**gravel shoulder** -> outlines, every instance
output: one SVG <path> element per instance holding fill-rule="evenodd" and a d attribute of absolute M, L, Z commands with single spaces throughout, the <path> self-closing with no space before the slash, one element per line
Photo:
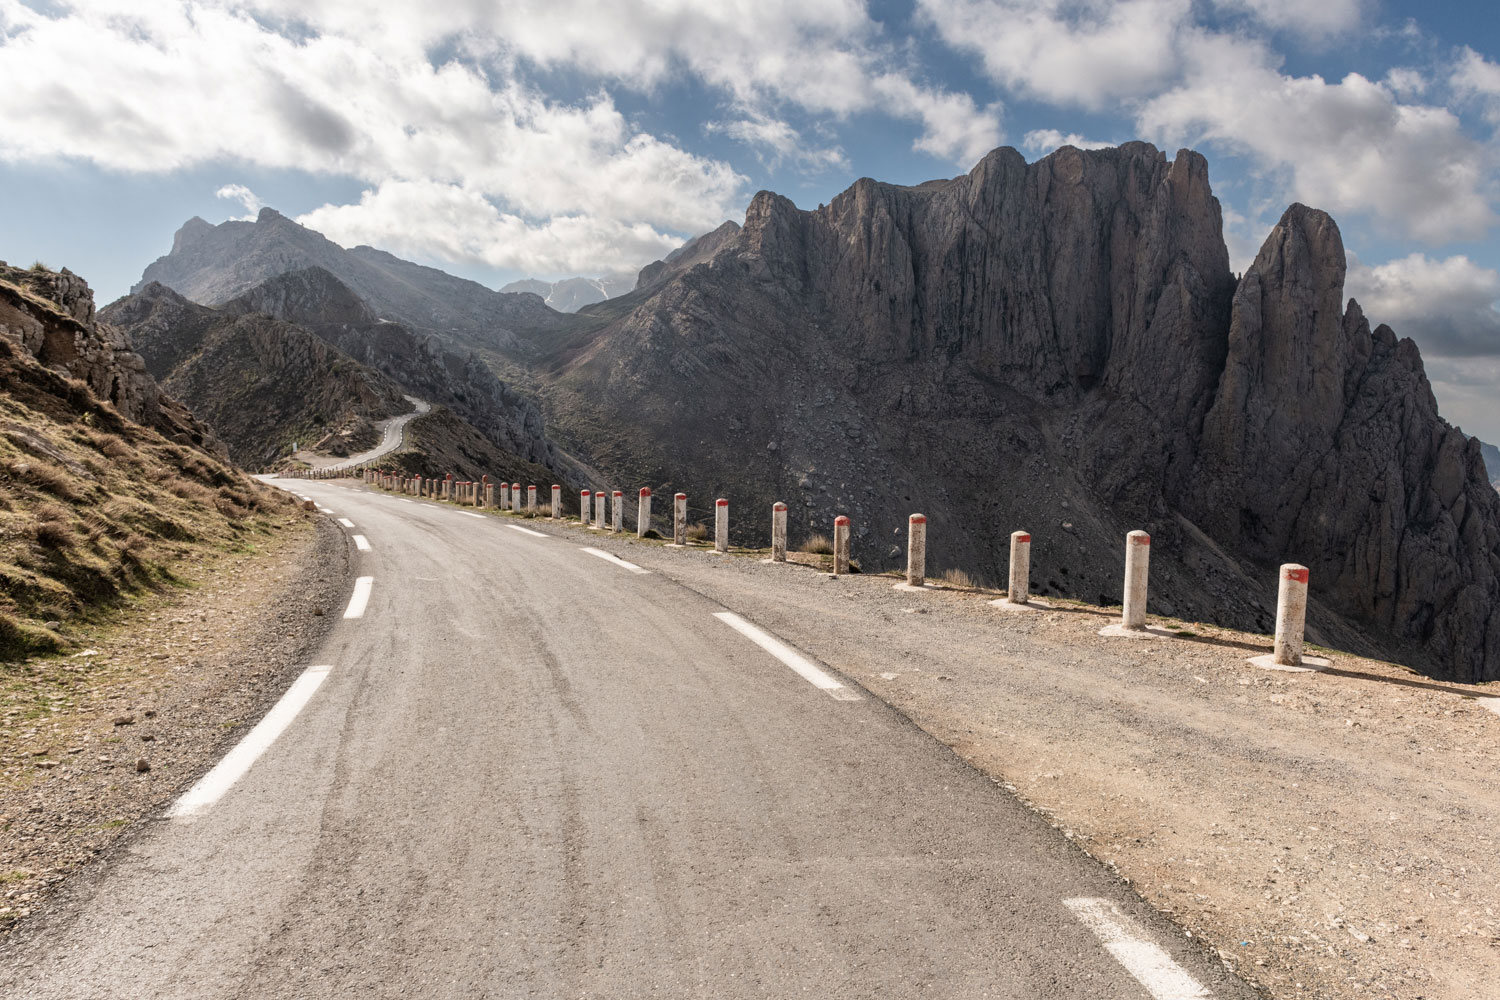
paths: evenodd
<path fill-rule="evenodd" d="M 179 570 L 184 588 L 143 596 L 86 640 L 89 648 L 70 657 L 30 660 L 2 694 L 0 727 L 0 934 L 8 934 L 18 921 L 42 908 L 66 879 L 118 846 L 224 755 L 282 694 L 331 624 L 348 589 L 348 538 L 326 518 L 299 512 L 287 516 L 276 532 L 261 536 L 254 551 L 206 554 Z"/>
<path fill-rule="evenodd" d="M 1119 612 L 1071 603 L 1040 611 L 1005 612 L 988 604 L 996 593 L 945 589 L 899 592 L 894 578 L 856 575 L 834 580 L 806 566 L 769 565 L 757 553 L 728 558 L 548 523 L 547 530 L 615 552 L 745 614 L 857 682 L 1014 792 L 1191 934 L 1212 944 L 1234 971 L 1278 997 L 1471 999 L 1492 997 L 1500 956 L 1500 865 L 1494 846 L 1500 823 L 1500 714 L 1500 685 L 1462 685 L 1429 680 L 1398 666 L 1336 653 L 1328 672 L 1296 674 L 1262 671 L 1245 661 L 1270 649 L 1269 638 L 1159 617 L 1152 624 L 1184 633 L 1148 641 L 1100 637 Z"/>

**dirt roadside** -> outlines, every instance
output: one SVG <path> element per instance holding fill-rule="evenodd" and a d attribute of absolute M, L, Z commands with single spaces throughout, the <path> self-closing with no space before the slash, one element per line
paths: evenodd
<path fill-rule="evenodd" d="M 143 596 L 89 640 L 89 648 L 69 657 L 34 660 L 7 674 L 0 714 L 0 936 L 44 905 L 52 890 L 139 824 L 150 819 L 211 765 L 278 699 L 335 618 L 348 587 L 349 554 L 347 536 L 324 517 L 298 514 L 251 553 L 206 555 L 178 570 L 187 588 Z"/>
<path fill-rule="evenodd" d="M 1212 944 L 1233 970 L 1278 998 L 1492 1000 L 1500 994 L 1500 725 L 1500 685 L 1462 685 L 1429 680 L 1397 666 L 1339 654 L 1328 672 L 1296 674 L 1260 670 L 1245 661 L 1270 649 L 1269 638 L 1154 617 L 1153 624 L 1185 633 L 1146 641 L 1098 636 L 1119 612 L 1079 605 L 1007 613 L 988 604 L 997 594 L 947 589 L 901 592 L 890 577 L 849 576 L 834 581 L 806 567 L 766 565 L 755 557 L 730 559 L 594 534 L 591 542 L 666 575 L 757 621 L 859 683 L 1019 796 L 1193 935 Z"/>

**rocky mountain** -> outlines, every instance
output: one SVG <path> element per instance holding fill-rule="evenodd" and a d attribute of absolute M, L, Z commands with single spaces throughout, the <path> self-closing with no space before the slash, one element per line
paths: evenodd
<path fill-rule="evenodd" d="M 548 307 L 562 313 L 573 313 L 584 306 L 607 300 L 633 290 L 638 276 L 632 275 L 608 275 L 598 278 L 574 277 L 551 282 L 534 279 L 525 279 L 507 284 L 500 289 L 500 293 L 528 293 L 541 296 Z"/>
<path fill-rule="evenodd" d="M 1481 442 L 1481 453 L 1486 469 L 1486 473 L 1492 484 L 1500 491 L 1500 449 L 1493 445 Z"/>
<path fill-rule="evenodd" d="M 136 294 L 116 302 L 101 313 L 108 322 L 129 332 L 155 378 L 211 425 L 227 444 L 233 461 L 245 468 L 259 472 L 279 467 L 298 444 L 327 454 L 348 455 L 378 443 L 373 423 L 412 410 L 396 382 L 353 359 L 307 330 L 262 312 L 215 310 L 192 302 L 155 281 Z"/>
<path fill-rule="evenodd" d="M 414 329 L 437 333 L 451 339 L 502 347 L 510 342 L 514 327 L 540 331 L 566 321 L 564 316 L 548 308 L 539 295 L 503 293 L 367 246 L 346 249 L 266 207 L 254 222 L 230 221 L 214 226 L 195 216 L 176 232 L 171 252 L 148 266 L 132 294 L 156 281 L 203 305 L 219 305 L 239 296 L 268 279 L 289 272 L 318 266 L 333 274 L 378 315 Z"/>
<path fill-rule="evenodd" d="M 854 518 L 858 554 L 875 568 L 899 564 L 907 513 L 928 513 L 932 561 L 1003 580 L 1010 531 L 1031 529 L 1036 590 L 1117 603 L 1125 531 L 1151 530 L 1153 608 L 1192 619 L 1270 630 L 1278 562 L 1299 561 L 1312 567 L 1314 638 L 1466 679 L 1500 677 L 1500 496 L 1488 485 L 1478 445 L 1440 419 L 1415 346 L 1342 301 L 1345 259 L 1337 226 L 1325 213 L 1293 205 L 1243 277 L 1232 274 L 1203 157 L 1135 143 L 1088 153 L 1067 147 L 1032 165 L 1013 149 L 996 149 L 966 175 L 909 188 L 865 179 L 813 212 L 766 191 L 752 200 L 743 228 L 726 227 L 644 270 L 633 294 L 582 310 L 596 325 L 548 354 L 546 335 L 531 338 L 551 430 L 615 480 L 733 498 L 743 542 L 763 539 L 774 499 L 793 504 L 793 533 L 825 532 L 837 512 Z"/>
<path fill-rule="evenodd" d="M 155 430 L 171 441 L 200 448 L 218 457 L 227 457 L 223 443 L 185 407 L 162 391 L 123 331 L 96 318 L 93 293 L 86 281 L 65 268 L 57 272 L 38 267 L 24 270 L 0 262 L 0 334 L 43 367 L 83 383 L 96 399 L 112 405 L 127 420 Z"/>

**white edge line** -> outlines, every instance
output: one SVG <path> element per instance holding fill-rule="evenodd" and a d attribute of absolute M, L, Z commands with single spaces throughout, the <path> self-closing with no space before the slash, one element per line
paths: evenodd
<path fill-rule="evenodd" d="M 338 521 L 343 527 L 351 529 L 355 527 L 354 523 L 349 518 L 339 518 Z"/>
<path fill-rule="evenodd" d="M 456 512 L 458 513 L 467 516 L 479 518 L 483 518 L 485 516 L 480 514 L 461 510 Z"/>
<path fill-rule="evenodd" d="M 582 547 L 582 551 L 611 563 L 638 575 L 650 574 L 651 571 L 617 557 L 607 552 L 592 547 Z"/>
<path fill-rule="evenodd" d="M 787 644 L 732 612 L 714 612 L 714 616 L 752 641 L 816 687 L 839 700 L 853 701 L 862 699 L 858 693 L 844 685 Z"/>
<path fill-rule="evenodd" d="M 1211 994 L 1176 963 L 1163 948 L 1142 936 L 1138 928 L 1110 900 L 1098 898 L 1074 898 L 1063 900 L 1064 905 L 1097 936 L 1105 948 L 1156 1000 L 1209 1000 Z"/>
<path fill-rule="evenodd" d="M 174 802 L 166 814 L 167 818 L 188 821 L 215 803 L 247 772 L 259 756 L 278 738 L 318 689 L 332 668 L 327 665 L 311 666 L 301 674 L 276 704 L 224 758 Z"/>
<path fill-rule="evenodd" d="M 371 551 L 371 545 L 365 536 L 361 534 L 354 534 L 353 538 L 356 548 L 360 551 Z"/>
<path fill-rule="evenodd" d="M 512 529 L 532 536 L 544 538 L 552 537 L 550 535 L 517 525 L 510 524 L 506 526 Z"/>
<path fill-rule="evenodd" d="M 364 614 L 372 591 L 373 577 L 365 576 L 357 578 L 349 604 L 343 616 L 346 619 L 354 619 L 361 618 Z"/>

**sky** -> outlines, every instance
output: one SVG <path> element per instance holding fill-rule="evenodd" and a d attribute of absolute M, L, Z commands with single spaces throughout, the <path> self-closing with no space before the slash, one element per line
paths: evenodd
<path fill-rule="evenodd" d="M 1138 139 L 1206 154 L 1235 270 L 1247 266 L 1287 205 L 1297 201 L 1328 211 L 1339 223 L 1349 255 L 1348 288 L 1370 318 L 1418 341 L 1444 416 L 1487 440 L 1500 442 L 1500 25 L 1492 0 L 704 0 L 203 0 L 0 0 L 0 260 L 68 267 L 89 280 L 104 303 L 124 293 L 192 215 L 217 223 L 271 206 L 346 246 L 369 244 L 497 287 L 514 278 L 629 273 L 743 211 L 756 190 L 776 190 L 806 208 L 828 201 L 860 176 L 906 184 L 963 173 L 994 146 L 1011 145 L 1033 160 L 1068 142 L 1083 147 Z"/>

